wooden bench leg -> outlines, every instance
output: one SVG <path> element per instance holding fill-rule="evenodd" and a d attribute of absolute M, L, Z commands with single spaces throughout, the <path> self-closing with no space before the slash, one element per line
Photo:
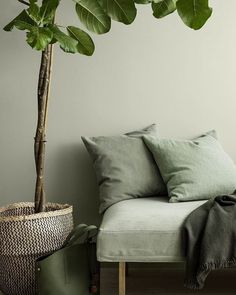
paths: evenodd
<path fill-rule="evenodd" d="M 119 262 L 119 295 L 126 295 L 126 279 L 125 281 L 126 277 L 126 262 Z"/>

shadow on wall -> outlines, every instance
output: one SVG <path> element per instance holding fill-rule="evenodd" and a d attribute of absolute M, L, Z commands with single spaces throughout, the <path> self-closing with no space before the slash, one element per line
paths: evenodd
<path fill-rule="evenodd" d="M 96 177 L 91 160 L 82 144 L 62 144 L 62 143 L 53 148 L 53 154 L 49 153 L 48 165 L 49 169 L 48 168 L 49 175 L 45 177 L 48 179 L 47 189 L 50 200 L 58 202 L 68 203 L 74 205 L 74 210 L 75 222 L 99 224 L 100 220 L 98 212 L 99 203 L 98 188 L 96 180 Z"/>

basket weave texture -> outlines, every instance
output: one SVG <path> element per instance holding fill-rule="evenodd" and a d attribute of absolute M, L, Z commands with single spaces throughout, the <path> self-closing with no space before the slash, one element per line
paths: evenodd
<path fill-rule="evenodd" d="M 36 259 L 40 257 L 48 254 L 60 248 L 73 227 L 72 206 L 64 204 L 47 203 L 45 212 L 34 214 L 34 203 L 16 203 L 0 209 L 0 290 L 7 295 L 35 295 L 37 289 L 35 275 Z"/>

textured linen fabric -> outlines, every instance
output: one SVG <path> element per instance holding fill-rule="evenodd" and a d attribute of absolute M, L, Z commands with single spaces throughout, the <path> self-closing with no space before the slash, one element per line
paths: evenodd
<path fill-rule="evenodd" d="M 104 212 L 107 208 L 113 204 L 123 200 L 139 197 L 151 196 L 166 193 L 166 188 L 151 153 L 143 142 L 142 137 L 144 135 L 153 135 L 157 136 L 157 129 L 154 124 L 142 130 L 129 133 L 125 135 L 107 137 L 103 136 L 97 137 L 81 137 L 93 161 L 99 187 L 100 197 L 100 213 Z"/>
<path fill-rule="evenodd" d="M 97 245 L 97 255 L 99 261 L 116 262 L 122 261 L 133 262 L 171 262 L 184 261 L 184 248 L 181 231 L 184 220 L 192 211 L 204 203 L 206 201 L 199 201 L 180 203 L 169 203 L 167 195 L 164 197 L 154 197 L 133 199 L 120 202 L 113 205 L 107 209 L 103 217 L 98 236 Z"/>
<path fill-rule="evenodd" d="M 224 151 L 217 139 L 210 135 L 206 134 L 205 135 L 193 140 L 177 140 L 159 139 L 153 136 L 144 136 L 144 141 L 152 152 L 168 190 L 168 194 L 170 198 L 170 202 L 175 202 L 195 200 L 208 199 L 224 194 L 232 194 L 236 189 L 236 166 L 232 160 Z"/>

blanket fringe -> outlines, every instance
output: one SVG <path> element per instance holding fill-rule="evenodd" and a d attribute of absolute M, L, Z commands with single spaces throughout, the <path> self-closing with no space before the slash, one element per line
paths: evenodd
<path fill-rule="evenodd" d="M 194 290 L 199 290 L 203 288 L 203 287 L 200 286 L 196 279 L 187 279 L 189 280 L 185 280 L 184 283 L 184 287 Z"/>
<path fill-rule="evenodd" d="M 184 286 L 187 288 L 194 290 L 199 290 L 203 288 L 204 287 L 204 283 L 201 279 L 202 275 L 204 272 L 208 272 L 213 270 L 217 270 L 221 269 L 228 268 L 236 266 L 236 259 L 234 256 L 232 259 L 223 261 L 218 260 L 218 261 L 206 263 L 201 265 L 198 270 L 196 277 L 184 281 Z"/>
<path fill-rule="evenodd" d="M 215 270 L 224 268 L 228 268 L 236 265 L 236 257 L 235 259 L 234 257 L 229 260 L 225 260 L 225 261 L 218 260 L 214 262 L 211 262 L 203 264 L 199 267 L 199 269 L 198 273 L 199 273 L 203 270 Z"/>

